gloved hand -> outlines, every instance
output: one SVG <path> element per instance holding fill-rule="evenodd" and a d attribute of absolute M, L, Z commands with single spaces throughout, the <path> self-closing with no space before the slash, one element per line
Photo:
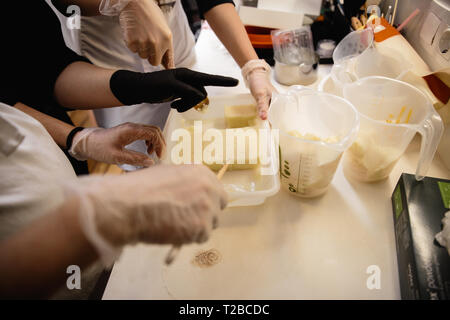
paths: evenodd
<path fill-rule="evenodd" d="M 227 196 L 222 185 L 213 173 L 206 167 L 202 165 L 189 165 L 175 166 L 159 165 L 149 168 L 118 176 L 96 176 L 84 177 L 67 186 L 67 191 L 78 196 L 80 200 L 80 223 L 83 231 L 87 238 L 97 250 L 104 263 L 108 265 L 116 259 L 124 245 L 142 242 L 156 244 L 170 244 L 177 245 L 206 242 L 209 237 L 211 230 L 217 226 L 217 214 L 227 206 Z"/>
<path fill-rule="evenodd" d="M 250 90 L 257 103 L 257 105 L 259 116 L 262 120 L 266 120 L 267 118 L 271 97 L 273 92 L 276 92 L 276 90 L 271 83 L 270 78 L 271 69 L 269 65 L 263 60 L 250 60 L 241 69 L 243 78 L 244 78 L 246 85 Z"/>
<path fill-rule="evenodd" d="M 104 15 L 113 16 L 118 15 L 120 24 L 125 42 L 130 50 L 139 54 L 140 58 L 147 59 L 154 66 L 162 64 L 167 69 L 171 69 L 175 67 L 174 62 L 172 37 L 172 33 L 161 10 L 156 2 L 152 0 L 101 0 L 99 12 Z"/>
<path fill-rule="evenodd" d="M 140 73 L 124 70 L 117 70 L 111 77 L 110 84 L 111 91 L 118 100 L 125 105 L 130 105 L 142 103 L 158 103 L 177 100 L 171 103 L 171 107 L 176 109 L 180 112 L 184 112 L 195 106 L 208 96 L 204 86 L 221 86 L 230 87 L 238 85 L 238 80 L 233 78 L 196 72 L 185 68 L 180 68 L 176 69 L 166 70 L 148 73 Z"/>
<path fill-rule="evenodd" d="M 69 153 L 75 158 L 79 160 L 84 160 L 91 159 L 110 164 L 127 164 L 147 167 L 153 165 L 154 161 L 145 154 L 126 149 L 125 146 L 137 140 L 145 140 L 148 148 L 147 150 L 150 155 L 154 150 L 159 158 L 161 157 L 165 149 L 165 142 L 161 131 L 158 127 L 131 123 L 125 123 L 109 129 L 97 128 L 87 128 L 77 133 L 74 137 Z"/>

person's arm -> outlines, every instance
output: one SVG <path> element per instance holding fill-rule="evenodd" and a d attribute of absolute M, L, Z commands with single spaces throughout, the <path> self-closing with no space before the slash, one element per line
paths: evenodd
<path fill-rule="evenodd" d="M 56 81 L 54 89 L 54 95 L 57 102 L 63 107 L 77 109 L 92 109 L 114 107 L 124 105 L 114 95 L 110 87 L 110 81 L 111 77 L 117 70 L 106 69 L 81 61 L 77 61 L 67 66 L 59 75 Z"/>
<path fill-rule="evenodd" d="M 158 157 L 161 157 L 165 149 L 165 142 L 161 131 L 158 127 L 139 124 L 125 123 L 109 129 L 97 128 L 86 128 L 76 133 L 73 138 L 69 153 L 78 160 L 84 160 L 91 159 L 106 163 L 115 164 L 127 164 L 148 167 L 155 163 L 148 155 L 130 150 L 126 149 L 125 146 L 137 140 L 146 140 L 149 155 L 155 151 Z M 24 104 L 19 102 L 14 107 L 29 115 L 39 121 L 46 129 L 55 142 L 63 149 L 67 148 L 67 139 L 69 134 L 75 127 L 38 111 Z"/>
<path fill-rule="evenodd" d="M 272 93 L 276 91 L 271 83 L 270 76 L 270 66 L 263 60 L 259 60 L 257 54 L 252 46 L 245 29 L 232 3 L 221 3 L 211 8 L 204 13 L 204 16 L 213 30 L 224 45 L 241 68 L 243 77 L 246 83 L 256 101 L 260 119 L 266 120 Z M 206 6 L 205 1 L 201 1 L 202 6 Z"/>
<path fill-rule="evenodd" d="M 258 58 L 257 54 L 252 46 L 245 29 L 233 5 L 229 3 L 224 3 L 216 6 L 207 11 L 204 15 L 209 24 L 217 36 L 224 45 L 241 68 L 249 61 Z"/>
<path fill-rule="evenodd" d="M 33 223 L 12 237 L 0 243 L 0 283 L 0 298 L 43 298 L 48 297 L 56 291 L 65 281 L 69 275 L 66 272 L 68 266 L 77 265 L 83 270 L 98 258 L 97 252 L 86 238 L 81 228 L 78 215 L 79 205 L 77 198 L 71 198 L 52 213 L 47 215 Z"/>
<path fill-rule="evenodd" d="M 84 62 L 77 61 L 70 64 L 59 74 L 54 87 L 54 97 L 61 106 L 73 109 L 93 109 L 145 103 L 157 103 L 173 101 L 171 106 L 180 112 L 184 112 L 195 106 L 207 97 L 204 86 L 234 86 L 238 85 L 238 80 L 231 78 L 197 72 L 184 68 L 165 70 L 148 73 L 142 73 L 124 70 L 114 70 L 106 69 Z"/>
<path fill-rule="evenodd" d="M 99 258 L 106 266 L 110 266 L 119 256 L 124 246 L 141 242 L 155 244 L 171 244 L 176 245 L 207 242 L 211 232 L 218 224 L 218 213 L 227 206 L 227 196 L 222 184 L 205 165 L 192 165 L 170 166 L 160 165 L 137 172 L 116 176 L 91 176 L 72 181 L 65 181 L 64 192 L 71 195 L 56 211 L 40 218 L 14 235 L 0 243 L 0 298 L 39 298 L 48 297 L 63 285 L 68 276 L 67 267 L 77 265 L 82 270 Z"/>
<path fill-rule="evenodd" d="M 39 121 L 45 128 L 49 133 L 55 142 L 62 148 L 66 148 L 66 141 L 69 134 L 75 127 L 71 125 L 52 117 L 38 111 L 22 103 L 18 102 L 13 106 L 18 109 Z"/>

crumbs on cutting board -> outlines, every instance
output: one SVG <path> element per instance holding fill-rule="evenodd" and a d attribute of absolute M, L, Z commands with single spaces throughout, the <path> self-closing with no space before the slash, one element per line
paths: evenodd
<path fill-rule="evenodd" d="M 199 267 L 204 268 L 211 267 L 221 262 L 222 258 L 222 257 L 219 251 L 215 249 L 211 249 L 209 250 L 200 252 L 196 255 L 192 261 L 193 264 Z"/>

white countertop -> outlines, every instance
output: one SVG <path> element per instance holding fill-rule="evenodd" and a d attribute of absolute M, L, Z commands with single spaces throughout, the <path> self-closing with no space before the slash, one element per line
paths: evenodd
<path fill-rule="evenodd" d="M 344 176 L 341 163 L 328 191 L 323 197 L 311 200 L 301 200 L 282 190 L 259 207 L 228 208 L 220 215 L 220 228 L 214 231 L 207 244 L 184 246 L 173 264 L 167 268 L 163 262 L 170 247 L 143 245 L 126 248 L 121 258 L 115 265 L 104 294 L 103 299 L 400 299 L 391 197 L 393 190 L 402 172 L 414 173 L 419 153 L 420 139 L 416 138 L 396 166 L 388 180 L 374 184 L 366 184 L 348 180 Z M 238 68 L 225 49 L 210 30 L 203 30 L 197 44 L 198 62 L 195 69 L 206 72 L 232 76 L 242 79 Z M 217 265 L 207 268 L 199 268 L 190 262 L 199 251 L 215 249 L 221 254 L 221 260 Z M 381 289 L 369 290 L 365 284 L 369 276 L 365 271 L 374 264 L 381 269 Z M 450 179 L 450 173 L 437 156 L 427 176 Z M 208 88 L 209 95 L 233 94 L 247 92 L 241 80 L 239 88 Z M 320 65 L 319 81 L 331 68 Z M 277 85 L 281 92 L 285 87 Z"/>

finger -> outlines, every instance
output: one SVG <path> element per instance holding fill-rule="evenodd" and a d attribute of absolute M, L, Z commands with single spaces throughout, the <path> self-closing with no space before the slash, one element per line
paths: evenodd
<path fill-rule="evenodd" d="M 131 52 L 132 51 L 133 53 L 137 53 L 139 49 L 139 45 L 138 41 L 132 41 L 131 43 L 127 43 L 126 41 L 127 46 Z"/>
<path fill-rule="evenodd" d="M 127 164 L 137 166 L 149 167 L 155 164 L 154 163 L 154 162 L 151 158 L 144 154 L 131 150 L 125 149 L 121 149 L 117 154 L 115 158 L 117 163 L 115 164 Z"/>
<path fill-rule="evenodd" d="M 166 145 L 165 140 L 160 129 L 155 126 L 143 125 L 131 123 L 126 123 L 128 124 L 124 125 L 120 137 L 121 135 L 122 140 L 121 141 L 122 147 L 131 143 L 138 140 L 145 140 L 148 148 L 148 153 L 150 154 L 156 151 L 157 156 L 160 158 L 164 152 Z"/>
<path fill-rule="evenodd" d="M 149 126 L 147 127 L 152 128 L 152 135 L 154 135 L 154 139 L 150 140 L 146 140 L 147 150 L 148 154 L 152 154 L 155 151 L 158 157 L 159 158 L 163 158 L 161 157 L 165 154 L 166 148 L 166 142 L 161 130 L 157 127 Z"/>
<path fill-rule="evenodd" d="M 167 50 L 163 56 L 162 61 L 162 65 L 163 65 L 165 69 L 174 69 L 175 67 L 173 50 L 172 46 L 172 44 L 168 50 Z"/>
<path fill-rule="evenodd" d="M 166 144 L 165 139 L 162 132 L 160 128 L 158 127 L 146 125 L 144 126 L 148 127 L 153 128 L 154 132 L 158 137 L 158 141 L 160 142 L 161 146 L 160 151 L 156 150 L 157 155 L 160 159 L 165 153 L 166 149 Z M 148 143 L 147 142 L 147 146 L 148 148 L 152 147 L 152 151 L 153 153 L 153 147 Z M 152 153 L 149 151 L 147 152 L 150 154 Z"/>
<path fill-rule="evenodd" d="M 178 112 L 184 112 L 190 109 L 195 106 L 199 103 L 206 98 L 206 95 L 194 87 L 179 81 L 177 85 L 177 90 L 181 99 L 172 102 L 171 107 L 176 108 Z"/>
<path fill-rule="evenodd" d="M 178 112 L 182 113 L 187 111 L 191 109 L 197 105 L 202 101 L 205 99 L 203 98 L 198 98 L 200 99 L 192 98 L 181 98 L 183 99 L 179 99 L 171 103 L 171 107 L 176 109 Z"/>
<path fill-rule="evenodd" d="M 157 158 L 161 158 L 165 151 L 166 146 L 164 142 L 164 139 L 161 139 L 157 134 L 153 134 L 153 139 L 151 140 L 146 140 L 148 154 L 153 154 L 151 153 L 156 152 L 156 155 L 159 157 Z"/>
<path fill-rule="evenodd" d="M 159 66 L 162 62 L 163 54 L 163 52 L 161 52 L 160 48 L 156 48 L 154 54 L 155 54 L 154 59 L 155 66 Z"/>
<path fill-rule="evenodd" d="M 147 59 L 150 55 L 150 50 L 147 48 L 139 48 L 138 53 L 140 57 L 140 58 L 145 59 Z"/>
<path fill-rule="evenodd" d="M 221 183 L 217 177 L 210 169 L 203 165 L 195 165 L 195 168 L 200 171 L 198 176 L 203 175 L 211 182 L 211 186 L 210 190 L 215 193 L 216 196 L 221 210 L 225 209 L 228 203 L 228 195 L 225 190 L 222 183 Z"/>
<path fill-rule="evenodd" d="M 185 68 L 181 68 L 177 70 L 176 75 L 177 79 L 184 81 L 184 82 L 202 86 L 214 86 L 233 87 L 238 85 L 239 81 L 234 78 L 217 75 L 208 74 L 194 71 Z"/>
<path fill-rule="evenodd" d="M 161 58 L 162 56 L 160 52 L 159 54 L 159 49 L 155 47 L 153 43 L 150 43 L 150 51 L 147 59 L 151 65 L 156 66 L 158 66 L 161 62 Z"/>
<path fill-rule="evenodd" d="M 267 116 L 269 105 L 270 97 L 266 94 L 261 94 L 256 96 L 257 107 L 259 116 L 262 120 L 267 120 Z"/>
<path fill-rule="evenodd" d="M 201 92 L 206 96 L 207 96 L 207 92 L 205 88 L 202 86 L 198 85 L 194 85 L 195 88 Z"/>

